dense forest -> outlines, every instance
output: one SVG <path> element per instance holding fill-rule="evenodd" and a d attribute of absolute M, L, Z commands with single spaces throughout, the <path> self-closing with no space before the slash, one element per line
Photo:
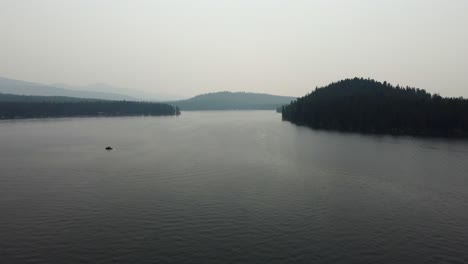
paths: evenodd
<path fill-rule="evenodd" d="M 17 102 L 0 101 L 0 119 L 27 118 L 63 117 L 84 116 L 150 116 L 173 115 L 180 115 L 179 108 L 167 104 L 161 103 L 138 102 L 124 101 L 109 101 L 87 100 L 85 101 L 29 101 Z"/>
<path fill-rule="evenodd" d="M 356 78 L 339 81 L 322 88 L 316 88 L 313 92 L 282 107 L 282 118 L 297 124 L 306 125 L 314 128 L 371 133 L 381 133 L 438 136 L 468 136 L 468 100 L 461 98 L 444 98 L 436 94 L 432 95 L 424 90 L 407 87 L 393 86 L 386 82 L 382 83 L 371 79 Z"/>
<path fill-rule="evenodd" d="M 199 95 L 189 99 L 185 100 L 170 102 L 169 103 L 179 106 L 183 110 L 261 110 L 274 110 L 283 105 L 291 102 L 296 97 L 281 96 L 266 94 L 239 92 L 217 92 L 215 93 L 211 93 Z"/>

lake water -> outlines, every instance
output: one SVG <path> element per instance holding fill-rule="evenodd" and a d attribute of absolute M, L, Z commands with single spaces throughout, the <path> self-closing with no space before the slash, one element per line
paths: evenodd
<path fill-rule="evenodd" d="M 80 118 L 0 121 L 0 263 L 468 263 L 468 141 L 363 135 L 311 130 L 281 121 L 281 116 L 273 111 L 228 111 L 224 112 L 184 112 L 178 117 Z M 115 150 L 105 151 L 107 145 L 113 146 Z"/>

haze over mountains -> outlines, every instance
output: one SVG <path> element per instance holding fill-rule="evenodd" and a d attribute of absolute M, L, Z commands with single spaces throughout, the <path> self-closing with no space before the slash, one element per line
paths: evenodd
<path fill-rule="evenodd" d="M 123 88 L 118 88 L 107 84 L 99 83 L 83 86 L 74 86 L 57 83 L 49 85 L 5 78 L 0 77 L 0 101 L 21 102 L 69 102 L 93 99 L 123 101 L 152 101 L 167 102 L 178 107 L 182 110 L 273 110 L 283 105 L 290 103 L 295 97 L 256 93 L 240 92 L 217 92 L 199 95 L 193 97 L 188 99 L 180 100 L 180 96 L 137 91 Z"/>
<path fill-rule="evenodd" d="M 8 94 L 0 93 L 0 102 L 19 102 L 23 103 L 38 102 L 79 102 L 102 101 L 106 101 L 103 99 L 81 98 L 74 97 L 58 96 L 44 96 L 26 95 Z"/>
<path fill-rule="evenodd" d="M 50 85 L 0 77 L 0 93 L 9 94 L 41 96 L 58 96 L 82 98 L 86 98 L 110 100 L 152 101 L 165 101 L 182 99 L 182 97 L 175 95 L 151 93 L 115 87 L 107 84 L 100 83 L 87 85 L 88 86 L 74 86 L 66 84 L 55 83 Z"/>
<path fill-rule="evenodd" d="M 138 100 L 151 101 L 165 101 L 178 100 L 185 99 L 185 97 L 179 95 L 163 93 L 151 92 L 142 91 L 138 90 L 117 87 L 104 83 L 99 83 L 89 84 L 85 86 L 76 86 L 60 83 L 55 83 L 51 86 L 67 89 L 69 90 L 86 91 L 92 91 L 104 93 L 109 93 L 127 95 L 134 98 Z"/>
<path fill-rule="evenodd" d="M 7 94 L 27 95 L 40 96 L 63 96 L 67 97 L 88 98 L 100 99 L 113 100 L 135 100 L 136 98 L 126 95 L 116 93 L 74 90 L 57 87 L 50 85 L 11 79 L 0 77 L 0 92 Z"/>

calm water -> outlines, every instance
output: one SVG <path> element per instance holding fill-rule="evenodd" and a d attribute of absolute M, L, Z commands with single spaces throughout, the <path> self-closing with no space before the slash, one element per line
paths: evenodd
<path fill-rule="evenodd" d="M 468 143 L 455 140 L 368 136 L 317 131 L 283 122 L 279 114 L 263 111 L 241 111 L 237 112 L 185 112 L 179 117 L 42 119 L 44 120 L 0 121 L 0 263 L 468 263 Z M 114 151 L 103 150 L 108 145 L 115 147 Z"/>

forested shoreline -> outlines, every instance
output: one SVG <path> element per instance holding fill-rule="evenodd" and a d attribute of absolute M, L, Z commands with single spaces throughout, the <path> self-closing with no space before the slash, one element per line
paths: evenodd
<path fill-rule="evenodd" d="M 299 125 L 305 125 L 313 128 L 368 133 L 400 134 L 426 136 L 447 136 L 468 137 L 468 100 L 463 98 L 444 98 L 436 94 L 431 94 L 421 89 L 406 87 L 394 86 L 386 82 L 382 83 L 371 79 L 355 78 L 340 81 L 321 88 L 316 88 L 313 92 L 282 107 L 282 115 L 283 119 Z"/>
<path fill-rule="evenodd" d="M 16 102 L 0 101 L 0 119 L 36 118 L 59 117 L 77 117 L 81 116 L 85 117 L 100 116 L 163 116 L 180 115 L 179 107 L 162 103 L 123 101 L 104 101 L 85 100 L 83 101 L 56 101 L 28 102 Z"/>

